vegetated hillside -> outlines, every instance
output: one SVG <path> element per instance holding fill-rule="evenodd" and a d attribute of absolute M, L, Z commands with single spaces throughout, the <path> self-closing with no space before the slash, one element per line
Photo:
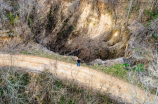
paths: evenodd
<path fill-rule="evenodd" d="M 0 23 L 0 42 L 1 50 L 9 52 L 18 51 L 25 51 L 29 48 L 34 47 L 30 44 L 36 43 L 36 42 L 49 49 L 60 54 L 65 54 L 78 56 L 86 62 L 89 62 L 95 59 L 99 58 L 104 60 L 117 58 L 120 57 L 124 57 L 121 62 L 125 67 L 126 69 L 134 71 L 134 77 L 132 76 L 134 79 L 148 88 L 152 89 L 157 92 L 158 67 L 157 54 L 158 28 L 158 8 L 157 1 L 132 0 L 128 2 L 119 0 L 48 0 L 29 0 L 25 1 L 19 0 L 1 0 L 0 3 L 1 16 Z M 102 65 L 108 64 L 106 60 L 103 64 L 101 60 Z M 118 68 L 114 66 L 114 69 L 118 69 Z M 129 76 L 133 74 L 129 73 Z"/>
<path fill-rule="evenodd" d="M 11 67 L 1 67 L 0 70 L 0 97 L 1 95 L 0 102 L 2 104 L 10 104 L 14 103 L 19 104 L 46 104 L 84 104 L 91 103 L 104 104 L 102 103 L 109 104 L 117 104 L 119 103 L 109 98 L 109 96 L 105 94 L 102 95 L 85 86 L 86 87 L 80 86 L 78 86 L 72 83 L 71 83 L 67 80 L 66 79 L 62 81 L 60 80 L 54 75 L 46 71 L 44 72 L 30 72 L 30 70 L 25 69 L 25 71 L 21 70 L 21 68 Z"/>

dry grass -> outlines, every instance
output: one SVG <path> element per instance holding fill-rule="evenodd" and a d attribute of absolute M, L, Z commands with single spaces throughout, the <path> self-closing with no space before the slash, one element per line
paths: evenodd
<path fill-rule="evenodd" d="M 90 103 L 103 104 L 117 104 L 119 103 L 109 98 L 108 94 L 104 94 L 102 95 L 97 92 L 95 92 L 89 88 L 88 88 L 74 84 L 71 82 L 67 80 L 60 80 L 55 76 L 47 71 L 43 72 L 32 72 L 25 70 L 26 71 L 19 69 L 21 68 L 9 67 L 4 67 L 0 68 L 0 97 L 0 103 L 3 104 L 22 104 L 20 103 L 27 104 L 76 104 L 86 104 Z"/>

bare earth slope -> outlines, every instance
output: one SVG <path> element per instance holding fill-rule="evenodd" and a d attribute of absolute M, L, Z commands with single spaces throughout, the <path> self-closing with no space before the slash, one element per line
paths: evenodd
<path fill-rule="evenodd" d="M 11 65 L 17 67 L 27 68 L 31 70 L 43 71 L 47 69 L 52 73 L 56 74 L 58 76 L 63 79 L 67 78 L 69 80 L 75 80 L 81 84 L 85 86 L 88 86 L 96 90 L 100 90 L 101 92 L 105 92 L 110 94 L 110 96 L 117 99 L 117 100 L 124 101 L 127 103 L 143 104 L 144 103 L 149 104 L 154 102 L 155 97 L 154 95 L 150 95 L 146 94 L 146 92 L 141 89 L 134 86 L 130 84 L 113 77 L 109 75 L 104 74 L 100 72 L 89 68 L 83 67 L 77 67 L 76 65 L 59 61 L 39 57 L 23 55 L 14 55 L 4 54 L 0 54 L 0 65 L 4 66 L 9 65 Z M 156 102 L 155 100 L 155 104 L 158 104 L 158 99 Z"/>

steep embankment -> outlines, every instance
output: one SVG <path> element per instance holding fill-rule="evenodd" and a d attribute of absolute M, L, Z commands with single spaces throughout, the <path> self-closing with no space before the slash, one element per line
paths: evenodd
<path fill-rule="evenodd" d="M 129 30 L 127 28 L 133 20 L 137 20 L 144 24 L 148 21 L 157 18 L 157 2 L 146 2 L 143 0 L 134 0 L 130 1 L 124 0 L 29 0 L 24 2 L 20 0 L 16 0 L 9 2 L 2 0 L 2 5 L 1 10 L 3 11 L 1 20 L 0 29 L 1 30 L 7 29 L 11 31 L 6 34 L 11 35 L 18 37 L 14 39 L 12 43 L 10 43 L 8 47 L 13 47 L 13 49 L 17 47 L 20 42 L 26 44 L 30 41 L 33 40 L 54 52 L 61 54 L 67 54 L 73 52 L 72 54 L 81 58 L 85 61 L 88 62 L 98 58 L 105 60 L 108 59 L 112 59 L 124 56 L 124 50 L 127 48 L 129 39 L 131 35 Z"/>
<path fill-rule="evenodd" d="M 122 100 L 129 103 L 139 103 L 143 104 L 144 102 L 148 103 L 152 103 L 154 100 L 154 95 L 149 95 L 141 89 L 134 86 L 118 79 L 113 77 L 94 70 L 84 67 L 77 67 L 76 65 L 59 61 L 43 58 L 39 57 L 22 55 L 14 55 L 4 54 L 0 54 L 0 65 L 4 66 L 11 65 L 17 67 L 27 68 L 32 70 L 43 71 L 47 69 L 52 73 L 53 73 L 60 77 L 59 78 L 63 79 L 67 78 L 69 80 L 74 80 L 85 86 L 91 87 L 92 88 L 96 90 L 100 90 L 102 92 L 109 93 L 111 97 L 115 98 L 118 100 Z M 158 99 L 156 102 L 158 103 Z"/>

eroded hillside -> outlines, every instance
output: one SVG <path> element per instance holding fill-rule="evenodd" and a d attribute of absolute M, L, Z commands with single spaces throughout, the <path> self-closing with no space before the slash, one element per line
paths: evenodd
<path fill-rule="evenodd" d="M 106 59 L 111 59 L 120 57 L 124 55 L 124 51 L 128 46 L 128 41 L 130 37 L 130 31 L 127 27 L 134 19 L 145 24 L 150 20 L 151 20 L 157 16 L 154 15 L 158 12 L 155 11 L 157 7 L 156 2 L 144 2 L 141 0 L 134 0 L 130 2 L 125 2 L 114 0 L 113 1 L 107 0 L 46 0 L 40 0 L 34 1 L 36 0 L 20 1 L 22 0 L 14 1 L 7 1 L 3 0 L 1 3 L 2 16 L 1 21 L 1 30 L 9 29 L 13 36 L 23 37 L 12 42 L 16 45 L 17 41 L 22 43 L 24 41 L 21 39 L 25 39 L 24 43 L 26 44 L 31 40 L 35 41 L 53 51 L 62 54 L 67 54 L 79 56 L 81 58 L 86 61 L 91 61 L 97 58 Z"/>

